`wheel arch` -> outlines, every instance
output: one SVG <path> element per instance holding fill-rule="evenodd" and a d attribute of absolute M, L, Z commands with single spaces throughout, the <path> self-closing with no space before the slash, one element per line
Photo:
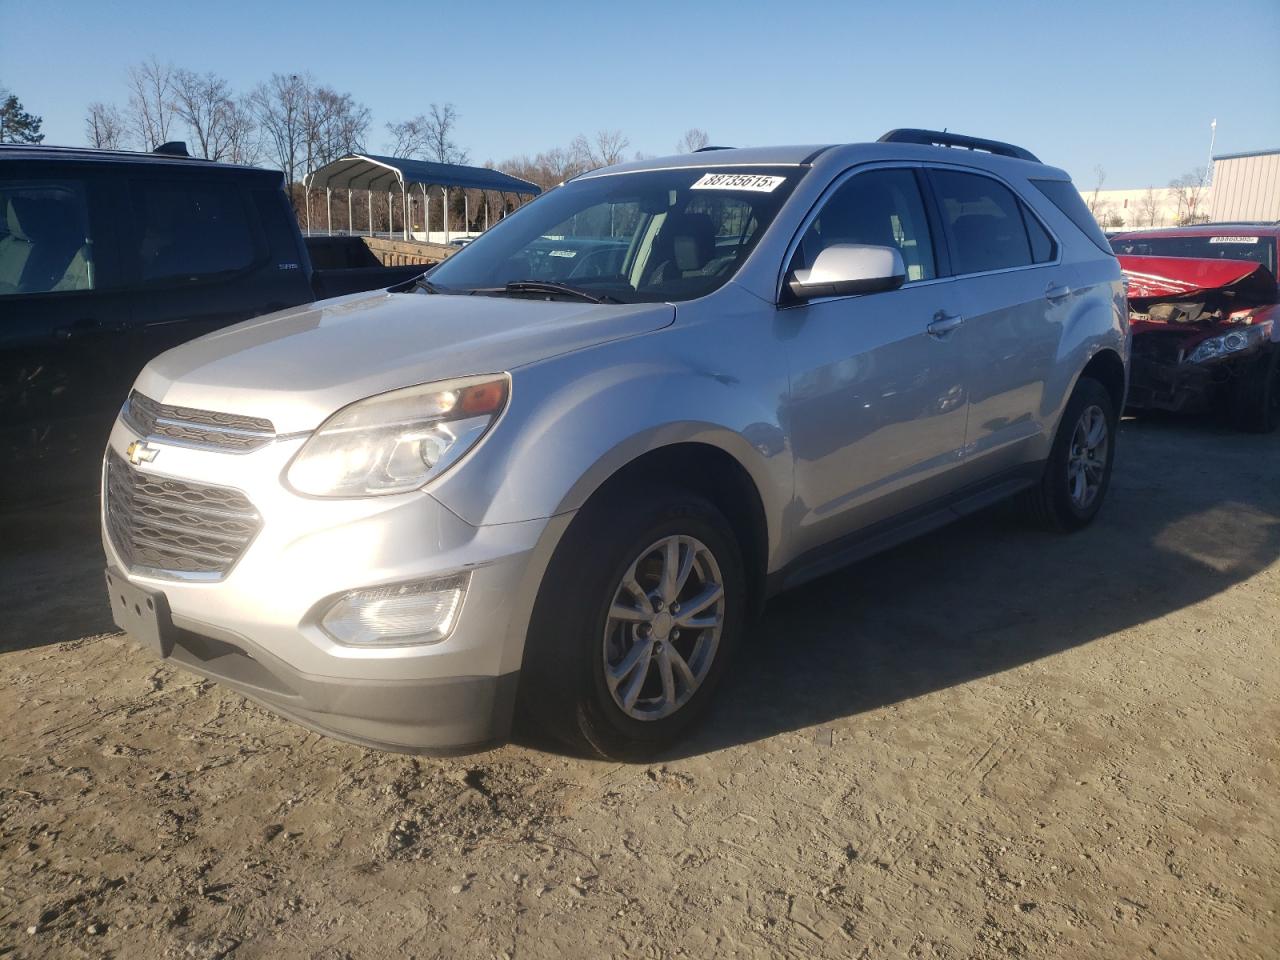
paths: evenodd
<path fill-rule="evenodd" d="M 592 507 L 615 497 L 621 497 L 627 489 L 659 484 L 678 486 L 704 497 L 725 514 L 738 539 L 753 598 L 762 597 L 772 544 L 776 541 L 777 519 L 771 520 L 760 483 L 740 458 L 721 445 L 702 439 L 682 439 L 647 448 L 628 457 L 617 449 L 603 459 L 608 468 L 583 478 L 566 497 L 566 503 L 579 503 L 579 517 L 590 517 Z"/>
<path fill-rule="evenodd" d="M 1082 370 L 1077 380 L 1082 377 L 1089 377 L 1101 383 L 1107 390 L 1112 399 L 1117 417 L 1123 412 L 1127 389 L 1127 373 L 1124 362 L 1117 352 L 1109 348 L 1101 348 L 1093 355 Z"/>

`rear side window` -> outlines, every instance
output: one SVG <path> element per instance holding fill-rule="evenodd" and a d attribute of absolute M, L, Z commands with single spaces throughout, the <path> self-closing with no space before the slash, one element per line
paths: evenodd
<path fill-rule="evenodd" d="M 237 186 L 218 183 L 135 181 L 131 184 L 140 239 L 137 252 L 143 281 L 204 279 L 245 269 L 255 261 L 257 254 L 250 225 Z"/>
<path fill-rule="evenodd" d="M 1056 243 L 1035 215 L 1024 205 L 1020 205 L 1031 245 L 1033 260 L 1037 264 L 1046 263 L 1055 259 L 1057 251 Z"/>
<path fill-rule="evenodd" d="M 990 177 L 947 170 L 931 170 L 931 175 L 943 218 L 951 235 L 955 273 L 964 274 L 990 271 L 1034 264 L 1031 242 L 1021 204 L 1011 190 Z"/>
<path fill-rule="evenodd" d="M 1105 236 L 1079 193 L 1070 181 L 1034 179 L 1029 181 L 1083 232 L 1093 243 L 1106 253 L 1112 253 Z"/>
<path fill-rule="evenodd" d="M 90 236 L 85 187 L 82 182 L 69 180 L 0 180 L 0 297 L 8 296 L 92 290 L 94 286 L 93 246 Z"/>

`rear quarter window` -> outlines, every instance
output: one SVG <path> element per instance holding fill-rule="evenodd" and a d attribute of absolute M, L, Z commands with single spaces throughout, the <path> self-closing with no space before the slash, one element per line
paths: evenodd
<path fill-rule="evenodd" d="M 1035 179 L 1029 181 L 1065 215 L 1083 233 L 1100 249 L 1109 254 L 1113 252 L 1103 232 L 1090 212 L 1082 197 L 1070 181 Z"/>

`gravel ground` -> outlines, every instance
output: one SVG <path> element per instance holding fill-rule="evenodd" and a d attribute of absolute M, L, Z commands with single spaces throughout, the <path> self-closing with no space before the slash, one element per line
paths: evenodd
<path fill-rule="evenodd" d="M 1280 439 L 1236 435 L 1209 424 L 1126 421 L 1111 500 L 1095 528 L 1068 539 L 1028 531 L 999 509 L 777 598 L 731 674 L 707 723 L 687 748 L 652 765 L 605 764 L 567 756 L 535 737 L 467 758 L 433 759 L 381 754 L 312 735 L 207 682 L 155 662 L 112 628 L 101 588 L 92 503 L 78 504 L 0 520 L 0 588 L 7 620 L 0 639 L 0 957 L 350 958 L 379 957 L 1213 957 L 1276 957 L 1280 877 Z"/>

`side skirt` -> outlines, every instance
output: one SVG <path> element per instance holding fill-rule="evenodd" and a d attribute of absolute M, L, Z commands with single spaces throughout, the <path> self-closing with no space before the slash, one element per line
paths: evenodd
<path fill-rule="evenodd" d="M 783 568 L 767 576 L 766 595 L 771 596 L 907 542 L 1011 497 L 1039 482 L 1045 467 L 1045 461 L 1036 461 L 1018 467 L 940 499 L 878 522 L 800 556 Z"/>

